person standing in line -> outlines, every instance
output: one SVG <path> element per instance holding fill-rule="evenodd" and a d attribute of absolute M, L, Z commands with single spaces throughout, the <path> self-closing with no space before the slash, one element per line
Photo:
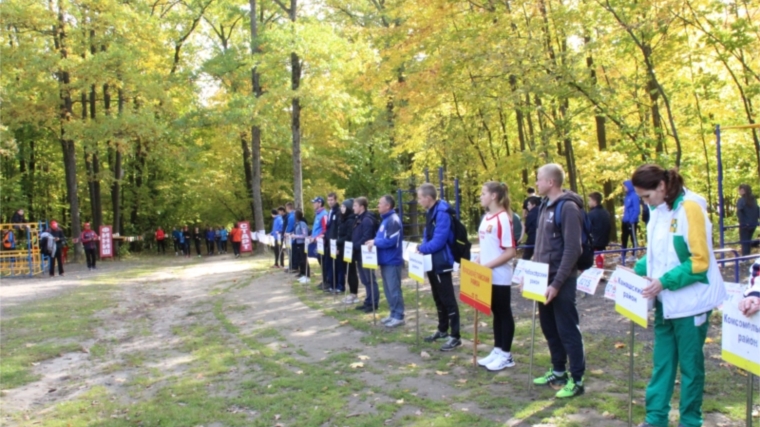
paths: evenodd
<path fill-rule="evenodd" d="M 182 233 L 183 241 L 184 242 L 183 247 L 184 256 L 188 258 L 190 257 L 191 249 L 190 244 L 191 246 L 192 238 L 193 238 L 192 233 L 189 229 L 188 226 L 184 226 Z"/>
<path fill-rule="evenodd" d="M 527 187 L 527 195 L 524 201 L 523 200 L 522 211 L 522 217 L 523 221 L 525 221 L 530 210 L 528 207 L 528 203 L 532 198 L 536 197 L 535 194 L 535 189 L 531 187 Z"/>
<path fill-rule="evenodd" d="M 214 255 L 215 244 L 216 234 L 214 228 L 208 225 L 205 233 L 205 237 L 207 253 L 208 256 Z"/>
<path fill-rule="evenodd" d="M 66 239 L 64 233 L 59 227 L 59 226 L 56 220 L 50 222 L 50 228 L 49 232 L 55 243 L 55 249 L 54 253 L 50 258 L 49 273 L 50 277 L 54 277 L 55 267 L 56 261 L 58 264 L 58 270 L 59 276 L 64 276 L 63 259 L 63 248 L 66 243 Z"/>
<path fill-rule="evenodd" d="M 740 302 L 739 309 L 745 316 L 749 317 L 760 311 L 760 260 L 756 260 L 750 268 L 749 288 L 744 292 L 744 297 Z"/>
<path fill-rule="evenodd" d="M 638 248 L 637 231 L 640 213 L 640 198 L 636 193 L 633 185 L 630 180 L 626 180 L 623 184 L 624 192 L 624 208 L 622 222 L 622 233 L 621 240 L 622 248 L 625 249 L 628 247 L 628 241 L 630 237 L 632 248 Z"/>
<path fill-rule="evenodd" d="M 527 260 L 531 260 L 535 250 L 535 245 L 538 222 L 539 207 L 541 203 L 541 198 L 535 196 L 528 198 L 527 205 L 528 213 L 525 220 L 525 234 L 526 238 L 525 245 L 528 246 L 523 252 L 522 259 Z"/>
<path fill-rule="evenodd" d="M 375 222 L 374 217 L 368 210 L 368 201 L 366 197 L 359 197 L 354 200 L 353 208 L 356 218 L 352 233 L 353 255 L 353 259 L 357 259 L 357 267 L 360 279 L 365 288 L 366 294 L 364 302 L 356 307 L 356 310 L 363 311 L 366 313 L 371 313 L 377 309 L 379 304 L 379 288 L 375 276 L 374 270 L 363 268 L 361 257 L 361 247 L 375 236 Z"/>
<path fill-rule="evenodd" d="M 482 220 L 478 231 L 480 246 L 480 253 L 475 262 L 492 270 L 492 294 L 491 309 L 493 316 L 494 348 L 488 356 L 477 361 L 478 365 L 484 367 L 489 371 L 495 372 L 516 366 L 511 353 L 511 348 L 515 332 L 515 324 L 511 306 L 511 299 L 512 267 L 510 262 L 516 255 L 515 239 L 512 233 L 512 225 L 513 217 L 511 209 L 508 188 L 505 184 L 491 181 L 484 184 L 481 191 L 480 202 L 486 213 Z"/>
<path fill-rule="evenodd" d="M 454 236 L 452 222 L 453 209 L 445 201 L 437 199 L 437 191 L 432 184 L 427 183 L 420 186 L 417 192 L 417 203 L 426 210 L 426 223 L 423 234 L 423 240 L 416 251 L 425 255 L 431 255 L 432 261 L 432 271 L 428 272 L 428 276 L 438 315 L 438 327 L 435 333 L 425 338 L 425 342 L 434 342 L 440 339 L 447 339 L 440 349 L 442 351 L 451 351 L 461 346 L 459 309 L 453 285 L 452 273 L 455 260 L 451 247 L 454 243 Z"/>
<path fill-rule="evenodd" d="M 204 233 L 201 232 L 199 227 L 195 227 L 194 230 L 193 234 L 193 238 L 196 250 L 197 256 L 198 258 L 202 257 L 202 252 L 201 250 L 202 242 L 204 238 Z"/>
<path fill-rule="evenodd" d="M 746 256 L 751 254 L 752 241 L 758 225 L 758 221 L 760 221 L 760 208 L 750 186 L 746 184 L 741 184 L 738 189 L 740 197 L 737 202 L 736 208 L 739 225 L 739 232 L 742 251 L 742 255 Z"/>
<path fill-rule="evenodd" d="M 284 213 L 284 208 L 280 207 L 280 208 L 271 210 L 273 221 L 272 229 L 270 233 L 274 240 L 273 253 L 274 251 L 275 263 L 269 268 L 279 268 L 284 267 L 284 262 L 282 250 L 282 239 L 284 227 L 283 226 L 283 218 L 282 213 Z"/>
<path fill-rule="evenodd" d="M 285 206 L 286 213 L 285 226 L 285 239 L 290 240 L 291 246 L 290 244 L 291 250 L 288 259 L 288 272 L 292 272 L 295 270 L 298 275 L 298 270 L 297 265 L 293 262 L 296 255 L 293 252 L 293 242 L 290 236 L 294 233 L 296 221 L 295 217 L 294 204 L 291 202 L 287 202 Z"/>
<path fill-rule="evenodd" d="M 380 321 L 388 328 L 398 327 L 404 324 L 404 303 L 401 285 L 401 276 L 404 263 L 403 256 L 403 226 L 399 217 L 395 210 L 395 201 L 391 195 L 385 195 L 378 201 L 378 208 L 382 221 L 374 239 L 367 242 L 370 250 L 374 245 L 377 249 L 377 257 L 383 281 L 384 293 L 390 308 L 390 315 Z"/>
<path fill-rule="evenodd" d="M 214 243 L 211 250 L 215 250 L 218 255 L 221 255 L 222 253 L 221 231 L 221 226 L 216 226 L 218 227 L 213 228 L 214 236 Z"/>
<path fill-rule="evenodd" d="M 703 349 L 709 326 L 710 315 L 727 297 L 723 279 L 713 252 L 712 239 L 712 226 L 709 220 L 706 200 L 685 188 L 683 179 L 676 169 L 666 170 L 659 165 L 641 165 L 631 176 L 636 193 L 652 208 L 647 231 L 648 241 L 647 254 L 635 264 L 635 273 L 650 279 L 650 284 L 641 292 L 644 298 L 655 299 L 654 343 L 652 376 L 646 390 L 646 420 L 640 427 L 665 427 L 669 425 L 670 404 L 678 368 L 681 373 L 680 390 L 679 425 L 685 427 L 701 427 L 703 423 L 702 408 L 705 374 Z"/>
<path fill-rule="evenodd" d="M 226 254 L 228 250 L 227 248 L 228 238 L 229 233 L 225 226 L 221 227 L 220 228 L 221 249 L 220 251 L 221 254 Z"/>
<path fill-rule="evenodd" d="M 333 262 L 330 245 L 330 240 L 338 240 L 341 212 L 336 192 L 329 192 L 327 199 L 330 210 L 328 214 L 327 225 L 325 236 L 325 263 L 323 266 L 323 281 L 327 284 L 326 291 L 330 293 L 342 293 L 343 291 L 338 292 L 337 284 L 341 279 L 343 272 L 337 269 L 342 265 L 337 263 L 337 259 Z"/>
<path fill-rule="evenodd" d="M 164 231 L 160 225 L 155 233 L 155 236 L 157 244 L 157 252 L 162 254 L 165 255 L 166 250 L 166 246 L 165 241 L 166 235 Z"/>
<path fill-rule="evenodd" d="M 354 199 L 346 199 L 340 206 L 341 213 L 338 242 L 339 254 L 345 254 L 345 242 L 352 242 L 353 227 L 356 222 L 356 216 L 353 210 Z M 358 261 L 352 254 L 351 263 L 346 263 L 341 255 L 336 262 L 342 263 L 342 267 L 345 272 L 345 276 L 346 280 L 339 281 L 339 286 L 345 286 L 343 282 L 348 281 L 349 294 L 341 301 L 345 304 L 355 304 L 359 302 L 358 293 Z"/>
<path fill-rule="evenodd" d="M 294 268 L 298 270 L 300 275 L 299 282 L 302 283 L 306 283 L 309 281 L 310 273 L 308 265 L 308 257 L 305 251 L 305 240 L 309 235 L 308 225 L 305 220 L 303 214 L 300 210 L 294 210 L 294 227 L 292 236 L 293 240 L 293 250 L 292 248 Z"/>
<path fill-rule="evenodd" d="M 310 245 L 314 245 L 316 248 L 316 238 L 324 238 L 327 228 L 328 213 L 324 207 L 325 200 L 321 197 L 318 196 L 312 200 L 313 207 L 315 212 L 315 216 L 312 228 L 311 242 Z M 323 255 L 316 254 L 318 255 L 316 257 L 320 266 L 324 268 L 323 263 Z M 326 283 L 322 282 L 317 287 L 318 290 L 324 290 L 328 287 Z M 309 253 L 313 252 L 310 248 Z"/>
<path fill-rule="evenodd" d="M 175 256 L 178 256 L 182 246 L 180 243 L 181 232 L 178 230 L 176 226 L 174 226 L 172 232 L 172 237 L 174 245 Z"/>
<path fill-rule="evenodd" d="M 535 385 L 546 385 L 559 390 L 556 394 L 556 398 L 570 398 L 584 393 L 585 353 L 576 304 L 577 272 L 577 263 L 582 253 L 583 201 L 576 193 L 561 188 L 565 178 L 563 168 L 557 164 L 547 164 L 538 169 L 536 183 L 538 193 L 546 198 L 546 202 L 540 207 L 534 261 L 548 264 L 549 268 L 548 286 L 545 294 L 546 302 L 538 304 L 541 329 L 548 344 L 551 356 L 552 368 L 544 375 L 533 380 Z M 569 358 L 570 376 L 565 370 Z M 561 211 L 557 210 L 557 206 L 561 206 Z"/>
<path fill-rule="evenodd" d="M 602 203 L 603 197 L 601 193 L 597 192 L 591 192 L 588 197 L 588 207 L 589 205 L 588 218 L 591 226 L 592 246 L 595 251 L 605 251 L 609 243 L 609 238 L 611 227 L 611 221 L 609 213 L 603 208 Z"/>
<path fill-rule="evenodd" d="M 84 224 L 84 229 L 80 235 L 80 240 L 83 245 L 85 251 L 87 267 L 89 271 L 96 270 L 96 261 L 97 241 L 99 240 L 99 236 L 95 231 L 91 230 L 91 226 L 89 222 Z"/>
<path fill-rule="evenodd" d="M 240 253 L 242 238 L 242 228 L 241 230 L 236 222 L 230 232 L 229 237 L 232 242 L 232 245 L 235 258 L 240 258 Z"/>

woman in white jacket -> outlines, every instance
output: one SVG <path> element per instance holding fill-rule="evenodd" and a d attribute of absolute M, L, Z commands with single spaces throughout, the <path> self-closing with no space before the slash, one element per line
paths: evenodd
<path fill-rule="evenodd" d="M 703 422 L 701 410 L 705 377 L 703 348 L 707 333 L 710 313 L 726 299 L 726 292 L 712 249 L 712 227 L 707 215 L 705 199 L 686 189 L 682 178 L 675 168 L 667 171 L 656 165 L 643 165 L 634 172 L 632 180 L 636 193 L 649 206 L 651 214 L 647 229 L 648 246 L 647 253 L 635 266 L 636 273 L 651 279 L 651 284 L 642 292 L 645 298 L 656 298 L 655 308 L 653 370 L 646 392 L 646 422 L 639 427 L 667 427 L 677 369 L 681 371 L 680 416 L 679 427 L 701 427 Z"/>

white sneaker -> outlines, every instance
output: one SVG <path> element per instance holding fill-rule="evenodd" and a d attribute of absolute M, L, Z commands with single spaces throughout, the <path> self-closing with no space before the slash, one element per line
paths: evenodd
<path fill-rule="evenodd" d="M 479 366 L 483 366 L 484 367 L 488 365 L 494 361 L 501 353 L 501 350 L 497 348 L 494 348 L 490 353 L 489 355 L 483 358 L 479 359 L 478 360 L 477 362 Z"/>
<path fill-rule="evenodd" d="M 389 316 L 387 317 L 386 317 L 380 320 L 382 324 L 385 324 L 391 321 L 392 319 L 393 318 Z"/>
<path fill-rule="evenodd" d="M 497 358 L 489 364 L 485 366 L 488 371 L 494 372 L 503 370 L 503 369 L 515 366 L 515 363 L 511 355 L 507 355 L 501 352 L 500 352 Z"/>
<path fill-rule="evenodd" d="M 405 321 L 401 319 L 395 319 L 391 318 L 391 320 L 384 324 L 388 328 L 395 328 L 401 326 L 405 324 Z"/>
<path fill-rule="evenodd" d="M 359 300 L 357 296 L 353 294 L 349 294 L 343 301 L 343 303 L 348 304 L 353 304 L 358 302 Z"/>
<path fill-rule="evenodd" d="M 300 283 L 306 283 L 310 280 L 305 276 L 302 276 L 299 280 Z"/>

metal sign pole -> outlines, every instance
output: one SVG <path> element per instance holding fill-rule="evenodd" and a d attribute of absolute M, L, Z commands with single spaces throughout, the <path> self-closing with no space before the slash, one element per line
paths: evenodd
<path fill-rule="evenodd" d="M 529 372 L 530 390 L 533 391 L 533 375 L 534 353 L 535 337 L 536 321 L 536 317 L 537 303 L 534 299 L 532 309 L 532 321 L 531 336 L 530 357 Z"/>
<path fill-rule="evenodd" d="M 418 281 L 415 280 L 416 288 L 416 344 L 419 349 L 420 345 L 420 323 L 419 302 L 419 289 L 420 285 Z"/>
<path fill-rule="evenodd" d="M 333 287 L 332 287 L 334 299 L 334 303 L 336 302 L 338 293 L 337 291 L 337 287 L 336 282 L 337 284 L 336 263 L 336 258 L 332 258 L 332 263 L 333 267 L 332 269 L 333 283 Z"/>
<path fill-rule="evenodd" d="M 474 329 L 473 352 L 473 365 L 476 369 L 478 367 L 477 362 L 477 356 L 478 334 L 478 321 L 479 313 L 477 309 L 475 309 L 475 315 L 474 322 L 475 320 Z"/>
<path fill-rule="evenodd" d="M 754 375 L 750 372 L 748 372 L 747 387 L 747 393 L 746 416 L 746 427 L 752 427 L 753 422 L 752 418 L 753 406 L 753 397 L 754 379 Z"/>
<path fill-rule="evenodd" d="M 370 276 L 370 289 L 369 289 L 371 296 L 370 300 L 371 298 L 373 317 L 373 326 L 376 326 L 376 308 L 374 290 L 374 274 L 372 274 L 372 270 L 368 269 L 367 268 L 368 273 Z"/>
<path fill-rule="evenodd" d="M 635 324 L 631 319 L 630 324 L 630 332 L 629 355 L 629 363 L 628 394 L 628 402 L 629 406 L 628 411 L 628 426 L 631 427 L 633 426 L 633 387 L 634 365 L 634 354 L 635 332 Z"/>

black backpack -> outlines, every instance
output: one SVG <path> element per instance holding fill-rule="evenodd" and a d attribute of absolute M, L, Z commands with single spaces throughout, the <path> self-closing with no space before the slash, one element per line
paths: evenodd
<path fill-rule="evenodd" d="M 580 270 L 586 270 L 590 268 L 594 265 L 594 251 L 592 245 L 593 241 L 591 231 L 591 224 L 589 219 L 585 210 L 579 208 L 582 216 L 582 253 L 577 262 L 577 268 Z M 554 225 L 561 231 L 561 210 L 564 204 L 568 200 L 564 199 L 558 202 L 554 212 Z"/>
<path fill-rule="evenodd" d="M 451 250 L 455 261 L 461 264 L 461 260 L 465 259 L 469 260 L 471 255 L 471 244 L 468 237 L 467 229 L 456 216 L 456 213 L 450 206 L 447 211 L 451 218 L 451 226 L 454 239 L 453 244 L 451 244 Z M 433 227 L 435 227 L 435 222 L 433 222 Z"/>

